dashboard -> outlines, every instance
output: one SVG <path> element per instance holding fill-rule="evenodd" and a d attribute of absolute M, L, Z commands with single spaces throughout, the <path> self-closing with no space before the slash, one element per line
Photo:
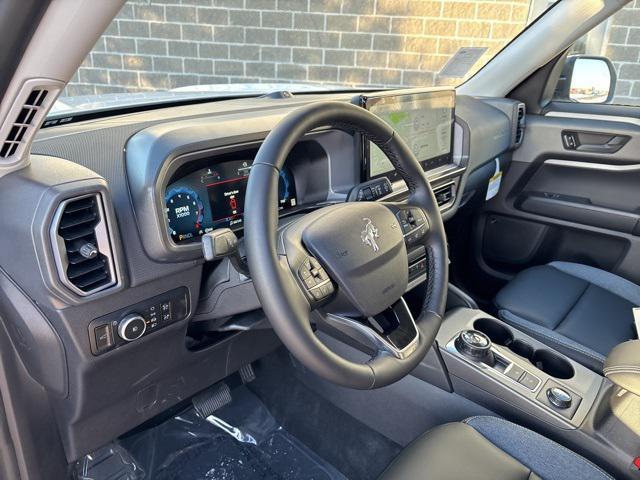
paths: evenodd
<path fill-rule="evenodd" d="M 8 295 L 4 301 L 12 337 L 23 365 L 37 384 L 51 394 L 55 418 L 67 457 L 71 462 L 204 389 L 281 345 L 270 329 L 251 326 L 265 320 L 251 280 L 228 261 L 204 262 L 200 237 L 213 229 L 232 228 L 242 242 L 247 180 L 255 155 L 269 132 L 290 112 L 313 102 L 330 100 L 357 104 L 370 109 L 397 129 L 419 158 L 435 192 L 445 221 L 455 215 L 470 191 L 483 189 L 495 171 L 495 158 L 509 157 L 515 114 L 507 114 L 484 99 L 453 95 L 451 90 L 418 91 L 325 93 L 229 99 L 136 112 L 44 128 L 32 147 L 31 166 L 0 177 L 0 201 L 5 205 L 0 242 L 0 280 Z M 358 133 L 327 128 L 308 133 L 291 151 L 279 180 L 279 205 L 282 223 L 324 205 L 350 201 L 405 201 L 408 187 Z M 413 287 L 424 281 L 425 254 L 410 244 L 408 271 Z M 97 247 L 98 256 L 79 267 L 78 238 Z M 508 100 L 510 113 L 516 103 Z"/>
<path fill-rule="evenodd" d="M 167 234 L 175 245 L 184 245 L 197 242 L 201 236 L 218 228 L 229 228 L 240 233 L 243 227 L 246 189 L 250 171 L 257 149 L 241 149 L 235 152 L 209 156 L 182 165 L 170 178 L 167 185 L 162 187 Z M 350 100 L 377 115 L 395 129 L 407 143 L 426 172 L 442 167 L 459 167 L 453 162 L 455 102 L 455 92 L 451 90 L 409 90 L 357 96 Z M 362 181 L 387 178 L 390 182 L 400 181 L 400 177 L 382 151 L 366 138 L 356 134 L 352 138 L 351 155 L 356 165 L 360 165 L 362 172 L 360 179 L 344 179 L 356 185 Z M 279 208 L 282 216 L 295 210 L 305 201 L 297 196 L 296 177 L 291 170 L 296 169 L 298 178 L 308 184 L 318 181 L 308 177 L 308 172 L 297 164 L 301 153 L 299 148 L 288 159 L 279 179 Z M 355 200 L 373 200 L 392 193 L 392 186 L 387 189 L 374 182 L 372 191 L 380 194 L 362 195 Z M 326 169 L 330 169 L 328 159 L 335 148 L 330 141 L 320 146 Z"/>

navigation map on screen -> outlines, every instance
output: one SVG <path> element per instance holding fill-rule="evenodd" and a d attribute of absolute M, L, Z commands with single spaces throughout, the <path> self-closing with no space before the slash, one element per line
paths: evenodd
<path fill-rule="evenodd" d="M 418 160 L 426 170 L 450 162 L 452 138 L 453 111 L 455 100 L 455 93 L 451 91 L 433 91 L 421 93 L 392 96 L 371 97 L 367 99 L 366 107 L 373 113 L 379 116 L 396 130 L 407 143 Z M 369 158 L 369 176 L 373 178 L 395 170 L 384 153 L 374 144 L 370 143 Z"/>

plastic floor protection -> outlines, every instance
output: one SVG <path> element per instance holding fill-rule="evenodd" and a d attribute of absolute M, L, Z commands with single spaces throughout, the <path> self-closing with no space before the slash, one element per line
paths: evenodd
<path fill-rule="evenodd" d="M 75 478 L 82 480 L 167 480 L 171 479 L 190 480 L 346 480 L 346 477 L 282 428 L 259 399 L 244 386 L 233 391 L 233 401 L 205 419 L 199 417 L 191 407 L 169 420 L 145 430 L 125 437 L 82 458 L 75 466 Z"/>

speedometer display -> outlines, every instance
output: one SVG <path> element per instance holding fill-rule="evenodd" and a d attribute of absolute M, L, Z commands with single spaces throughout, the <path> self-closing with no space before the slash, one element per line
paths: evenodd
<path fill-rule="evenodd" d="M 165 198 L 169 232 L 174 242 L 181 243 L 192 241 L 205 233 L 218 228 L 230 228 L 237 230 L 243 227 L 246 189 L 252 161 L 246 160 L 231 160 L 198 170 L 178 180 L 169 186 Z M 284 210 L 295 207 L 297 203 L 294 179 L 289 170 L 285 168 L 280 172 L 279 187 L 279 209 Z"/>
<path fill-rule="evenodd" d="M 198 195 L 193 191 L 187 188 L 179 187 L 169 190 L 165 198 L 169 232 L 174 241 L 181 241 L 190 239 L 203 234 L 202 226 L 203 218 L 203 205 Z"/>

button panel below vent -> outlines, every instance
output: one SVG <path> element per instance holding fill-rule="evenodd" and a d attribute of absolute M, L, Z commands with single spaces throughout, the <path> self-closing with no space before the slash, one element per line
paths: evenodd
<path fill-rule="evenodd" d="M 97 194 L 92 194 L 65 201 L 61 204 L 56 214 L 52 228 L 52 234 L 59 275 L 63 283 L 77 294 L 84 296 L 106 289 L 116 283 L 112 250 L 110 245 L 101 196 Z"/>

